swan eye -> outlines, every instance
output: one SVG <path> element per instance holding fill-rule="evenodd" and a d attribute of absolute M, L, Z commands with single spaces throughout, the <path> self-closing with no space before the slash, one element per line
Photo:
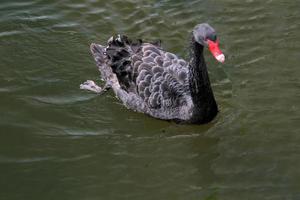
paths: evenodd
<path fill-rule="evenodd" d="M 208 39 L 215 42 L 217 40 L 217 36 L 214 34 L 212 35 L 210 35 L 206 38 Z"/>

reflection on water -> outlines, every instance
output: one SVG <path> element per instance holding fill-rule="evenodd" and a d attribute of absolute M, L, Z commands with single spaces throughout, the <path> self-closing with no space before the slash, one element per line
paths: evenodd
<path fill-rule="evenodd" d="M 2 173 L 0 181 L 0 199 L 227 199 L 300 199 L 299 184 L 300 146 L 299 105 L 300 73 L 298 65 L 299 53 L 299 15 L 298 2 L 266 1 L 174 1 L 123 1 L 115 0 L 110 2 L 89 0 L 62 1 L 35 0 L 24 2 L 3 0 L 0 4 L 0 113 L 0 169 Z M 223 50 L 228 59 L 225 65 L 218 64 L 207 53 L 206 58 L 213 87 L 221 111 L 212 123 L 205 125 L 180 125 L 155 119 L 126 109 L 115 98 L 111 92 L 101 96 L 80 91 L 78 87 L 81 82 L 89 78 L 100 81 L 96 68 L 89 52 L 89 43 L 94 42 L 104 43 L 112 34 L 124 33 L 130 36 L 149 40 L 162 39 L 164 48 L 183 57 L 187 57 L 187 37 L 194 24 L 207 21 L 217 29 Z"/>

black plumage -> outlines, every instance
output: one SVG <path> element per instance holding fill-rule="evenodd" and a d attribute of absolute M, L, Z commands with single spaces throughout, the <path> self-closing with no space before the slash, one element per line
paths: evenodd
<path fill-rule="evenodd" d="M 166 105 L 169 107 L 178 107 L 180 102 L 178 99 L 184 95 L 184 91 L 188 91 L 188 83 L 187 76 L 181 74 L 188 74 L 188 63 L 182 60 L 180 65 L 171 60 L 178 60 L 179 58 L 173 54 L 165 52 L 157 44 L 149 43 L 144 43 L 140 40 L 133 42 L 125 36 L 118 36 L 110 39 L 106 48 L 106 61 L 109 66 L 111 66 L 113 73 L 115 73 L 122 89 L 140 96 L 144 103 L 150 108 L 159 108 Z M 95 52 L 100 53 L 95 45 Z"/>
<path fill-rule="evenodd" d="M 137 111 L 142 112 L 157 118 L 195 123 L 204 123 L 212 120 L 218 111 L 211 87 L 203 55 L 203 45 L 201 40 L 197 42 L 197 38 L 204 38 L 208 31 L 214 34 L 214 30 L 207 24 L 197 25 L 194 30 L 191 42 L 191 61 L 187 62 L 174 54 L 164 51 L 159 43 L 151 43 L 140 40 L 133 41 L 122 35 L 115 37 L 111 37 L 108 41 L 106 47 L 96 44 L 91 44 L 91 51 L 95 59 L 103 78 L 114 91 L 117 97 L 129 108 Z"/>

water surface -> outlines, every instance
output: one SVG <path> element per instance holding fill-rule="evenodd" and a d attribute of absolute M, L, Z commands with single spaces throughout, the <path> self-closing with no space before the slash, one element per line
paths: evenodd
<path fill-rule="evenodd" d="M 184 1 L 173 0 L 155 1 L 139 1 L 53 0 L 2 0 L 0 4 L 0 144 L 0 199 L 6 200 L 29 199 L 71 199 L 113 199 L 150 199 L 230 200 L 253 199 L 300 199 L 300 102 L 300 72 L 299 68 L 300 48 L 300 16 L 299 1 L 260 1 L 256 0 Z M 218 64 L 210 55 L 206 54 L 211 80 L 220 111 L 216 119 L 207 125 L 183 125 L 157 120 L 124 108 L 110 91 L 101 97 L 78 89 L 79 84 L 87 79 L 100 80 L 93 60 L 89 52 L 89 43 L 94 42 L 104 43 L 112 34 L 123 33 L 132 37 L 150 40 L 162 39 L 164 48 L 186 58 L 188 34 L 196 24 L 207 21 L 217 30 L 223 50 L 227 57 L 227 62 L 223 65 Z"/>

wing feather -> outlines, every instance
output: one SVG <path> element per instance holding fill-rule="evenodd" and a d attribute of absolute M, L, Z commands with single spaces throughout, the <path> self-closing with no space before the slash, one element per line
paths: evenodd
<path fill-rule="evenodd" d="M 123 37 L 119 39 L 111 39 L 108 43 L 109 46 L 106 49 L 106 53 L 109 60 L 109 63 L 113 70 L 116 74 L 121 86 L 125 91 L 129 91 L 138 96 L 149 109 L 170 109 L 182 106 L 186 96 L 189 96 L 188 69 L 188 63 L 182 59 L 178 58 L 175 54 L 163 51 L 160 46 L 149 43 L 144 43 L 140 42 L 134 43 Z"/>

